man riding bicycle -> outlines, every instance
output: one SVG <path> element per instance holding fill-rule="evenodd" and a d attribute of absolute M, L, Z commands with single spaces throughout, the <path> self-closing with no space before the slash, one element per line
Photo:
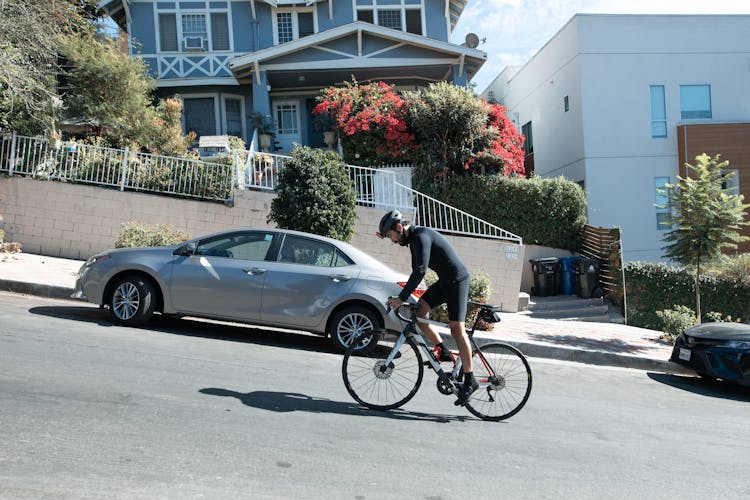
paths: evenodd
<path fill-rule="evenodd" d="M 394 243 L 404 246 L 409 246 L 412 258 L 412 272 L 399 296 L 389 299 L 388 304 L 395 309 L 401 306 L 424 278 L 428 267 L 438 274 L 438 281 L 429 287 L 419 300 L 417 314 L 422 317 L 427 317 L 431 309 L 446 302 L 447 306 L 451 334 L 458 348 L 463 367 L 464 383 L 459 392 L 455 405 L 464 405 L 479 386 L 473 376 L 472 354 L 468 337 L 465 330 L 465 320 L 470 281 L 470 275 L 466 267 L 450 244 L 441 234 L 430 228 L 408 224 L 398 210 L 393 210 L 386 213 L 381 219 L 377 236 L 381 238 L 387 237 Z M 441 338 L 428 323 L 418 323 L 423 334 L 439 348 L 438 359 L 442 361 L 451 361 L 449 350 L 444 345 Z"/>

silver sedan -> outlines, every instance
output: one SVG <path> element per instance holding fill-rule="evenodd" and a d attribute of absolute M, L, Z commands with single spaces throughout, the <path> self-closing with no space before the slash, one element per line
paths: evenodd
<path fill-rule="evenodd" d="M 190 316 L 274 326 L 329 335 L 335 347 L 342 350 L 362 331 L 382 328 L 402 330 L 402 322 L 384 307 L 387 298 L 398 294 L 407 278 L 351 245 L 332 239 L 300 232 L 275 229 L 237 229 L 201 237 L 176 246 L 118 249 L 93 255 L 80 269 L 73 297 L 108 307 L 114 321 L 127 325 L 140 325 L 147 322 L 155 312 L 181 316 Z"/>

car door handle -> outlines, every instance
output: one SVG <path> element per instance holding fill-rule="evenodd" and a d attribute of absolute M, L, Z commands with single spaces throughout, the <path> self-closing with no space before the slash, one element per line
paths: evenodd
<path fill-rule="evenodd" d="M 253 267 L 243 268 L 243 272 L 250 275 L 261 275 L 265 273 L 266 271 L 265 269 Z"/>
<path fill-rule="evenodd" d="M 351 279 L 351 277 L 347 275 L 343 275 L 335 274 L 334 275 L 330 275 L 329 277 L 332 281 L 337 283 L 339 282 L 343 282 L 347 281 Z"/>

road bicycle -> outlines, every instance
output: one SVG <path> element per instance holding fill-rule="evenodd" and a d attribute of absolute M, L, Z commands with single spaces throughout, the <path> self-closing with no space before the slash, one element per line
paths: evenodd
<path fill-rule="evenodd" d="M 456 394 L 462 385 L 461 359 L 457 351 L 450 351 L 452 368 L 445 371 L 438 360 L 438 348 L 429 348 L 417 325 L 422 322 L 445 327 L 449 325 L 417 316 L 417 304 L 405 304 L 396 311 L 397 316 L 407 323 L 402 332 L 390 331 L 365 331 L 351 343 L 343 358 L 342 375 L 347 391 L 359 403 L 370 409 L 386 411 L 400 407 L 406 403 L 415 395 L 423 380 L 424 366 L 429 366 L 437 375 L 437 390 L 444 395 Z M 468 304 L 479 308 L 471 330 L 467 332 L 472 350 L 474 376 L 480 387 L 471 395 L 465 407 L 474 415 L 484 420 L 497 421 L 507 419 L 521 410 L 528 400 L 532 386 L 532 373 L 527 359 L 518 349 L 505 343 L 492 341 L 479 346 L 473 337 L 479 319 L 492 324 L 500 320 L 499 309 L 492 305 L 469 301 Z M 404 317 L 403 310 L 407 310 L 410 314 Z"/>

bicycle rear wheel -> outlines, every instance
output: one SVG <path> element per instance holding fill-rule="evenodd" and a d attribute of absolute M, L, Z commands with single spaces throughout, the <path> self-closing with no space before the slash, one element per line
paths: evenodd
<path fill-rule="evenodd" d="M 343 358 L 342 375 L 345 386 L 350 395 L 358 402 L 368 408 L 376 410 L 388 410 L 402 406 L 415 395 L 422 381 L 424 369 L 421 356 L 417 347 L 411 339 L 407 339 L 400 347 L 391 363 L 387 367 L 385 362 L 396 343 L 398 336 L 385 332 L 378 340 L 364 349 L 356 350 L 350 347 Z"/>
<path fill-rule="evenodd" d="M 465 407 L 473 414 L 483 420 L 497 421 L 506 419 L 516 414 L 527 403 L 532 387 L 532 373 L 525 356 L 515 347 L 501 343 L 493 342 L 481 346 L 481 351 L 474 351 L 473 358 L 473 373 L 480 386 L 471 396 Z"/>

